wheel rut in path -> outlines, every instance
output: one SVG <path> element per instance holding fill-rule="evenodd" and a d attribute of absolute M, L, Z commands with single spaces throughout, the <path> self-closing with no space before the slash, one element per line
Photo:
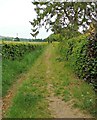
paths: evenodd
<path fill-rule="evenodd" d="M 51 60 L 53 56 L 53 53 L 52 55 L 54 48 L 52 45 L 46 52 L 45 60 L 46 58 L 45 62 L 47 70 L 46 71 L 46 80 L 48 84 L 47 89 L 49 94 L 47 98 L 46 99 L 48 100 L 49 104 L 49 108 L 47 108 L 51 111 L 51 115 L 55 118 L 91 118 L 91 117 L 90 115 L 86 115 L 82 113 L 81 112 L 81 111 L 77 109 L 73 109 L 68 103 L 69 102 L 65 102 L 61 100 L 61 99 L 56 96 L 55 96 L 54 92 L 54 88 L 52 83 L 53 82 L 51 81 L 55 79 L 51 79 L 55 77 L 51 75 L 53 75 L 52 72 L 54 72 L 52 67 L 52 63 Z"/>
<path fill-rule="evenodd" d="M 25 73 L 24 73 L 19 76 L 18 77 L 17 81 L 13 83 L 12 87 L 9 89 L 6 95 L 6 97 L 5 95 L 2 99 L 2 106 L 1 104 L 2 112 L 2 117 L 5 117 L 5 115 L 8 109 L 11 107 L 13 99 L 17 93 L 19 88 L 21 87 L 23 82 L 28 78 L 29 78 L 30 74 L 31 75 L 33 68 L 34 65 L 32 65 L 30 69 Z M 41 55 L 36 61 L 35 63 L 38 63 L 36 62 L 40 59 Z"/>
<path fill-rule="evenodd" d="M 21 85 L 24 80 L 26 79 L 27 75 L 24 74 L 20 76 L 20 77 L 13 85 L 10 89 L 5 97 L 3 97 L 2 102 L 3 102 L 2 107 L 2 117 L 3 117 L 8 109 L 11 105 L 13 97 L 15 96 L 17 91 L 18 91 L 18 89 Z"/>

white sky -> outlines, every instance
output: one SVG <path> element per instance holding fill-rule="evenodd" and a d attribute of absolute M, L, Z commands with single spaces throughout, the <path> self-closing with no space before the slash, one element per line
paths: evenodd
<path fill-rule="evenodd" d="M 0 0 L 0 35 L 5 36 L 17 37 L 16 36 L 18 32 L 18 37 L 27 38 L 32 38 L 31 34 L 30 36 L 32 26 L 31 25 L 29 22 L 30 20 L 31 22 L 36 15 L 34 10 L 33 5 L 31 2 L 33 0 Z M 44 26 L 40 31 L 39 36 L 38 34 L 37 38 L 45 38 L 51 34 L 51 31 L 50 31 L 47 33 L 45 29 L 44 30 Z"/>

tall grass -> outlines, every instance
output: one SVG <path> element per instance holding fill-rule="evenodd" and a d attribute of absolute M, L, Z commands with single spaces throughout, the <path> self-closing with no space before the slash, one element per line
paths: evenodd
<path fill-rule="evenodd" d="M 8 93 L 7 92 L 12 85 L 18 78 L 20 74 L 26 72 L 31 66 L 32 68 L 32 66 L 37 58 L 38 58 L 41 53 L 42 53 L 43 49 L 39 48 L 37 48 L 37 49 L 31 52 L 25 54 L 24 58 L 21 60 L 13 60 L 15 61 L 7 59 L 3 59 L 2 64 L 2 96 L 4 96 Z"/>

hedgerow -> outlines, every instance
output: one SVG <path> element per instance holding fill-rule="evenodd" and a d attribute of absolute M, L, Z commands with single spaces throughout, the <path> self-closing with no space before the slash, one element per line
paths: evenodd
<path fill-rule="evenodd" d="M 40 50 L 42 46 L 43 48 L 43 45 L 33 44 L 25 44 L 21 43 L 17 44 L 9 43 L 11 44 L 7 43 L 3 43 L 2 51 L 2 55 L 4 59 L 16 60 L 15 59 L 21 60 L 26 53 L 29 52 L 33 51 L 38 48 L 40 48 Z"/>
<path fill-rule="evenodd" d="M 97 87 L 97 38 L 96 40 L 92 38 L 86 39 L 89 37 L 86 35 L 80 35 L 82 36 L 72 38 L 67 40 L 64 40 L 64 42 L 60 43 L 59 49 L 61 54 L 65 60 L 71 61 L 70 62 L 70 63 L 75 72 L 79 77 L 83 79 L 89 83 L 92 83 L 96 89 Z"/>
<path fill-rule="evenodd" d="M 17 81 L 20 76 L 24 73 L 26 73 L 29 69 L 30 68 L 32 67 L 37 59 L 42 53 L 45 48 L 46 44 L 41 44 L 43 43 L 39 44 L 40 43 L 36 44 L 28 43 L 23 44 L 25 43 L 21 43 L 13 42 L 15 43 L 6 42 L 4 44 L 3 42 L 2 53 L 3 54 L 2 57 L 3 57 L 2 64 L 2 96 L 5 96 L 10 88 L 13 84 L 13 83 Z"/>

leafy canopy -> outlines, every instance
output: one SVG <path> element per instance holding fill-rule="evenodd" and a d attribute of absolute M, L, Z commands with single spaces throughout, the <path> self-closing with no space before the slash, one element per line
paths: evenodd
<path fill-rule="evenodd" d="M 47 31 L 50 29 L 55 33 L 61 33 L 62 29 L 66 28 L 67 27 L 72 28 L 76 30 L 81 26 L 83 26 L 84 30 L 88 30 L 87 29 L 91 22 L 94 26 L 96 30 L 97 28 L 97 2 L 56 2 L 52 1 L 44 2 L 40 2 L 40 0 L 34 0 L 34 2 L 32 2 L 35 7 L 36 15 L 37 13 L 37 18 L 32 21 L 32 23 L 30 20 L 30 22 L 33 27 L 31 35 L 34 37 L 39 33 L 39 29 L 44 25 Z"/>

